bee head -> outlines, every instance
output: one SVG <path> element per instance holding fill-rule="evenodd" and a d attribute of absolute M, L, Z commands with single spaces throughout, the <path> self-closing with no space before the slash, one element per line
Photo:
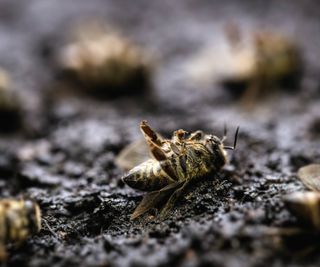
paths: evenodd
<path fill-rule="evenodd" d="M 226 128 L 224 135 L 221 139 L 216 136 L 212 135 L 205 135 L 204 138 L 204 144 L 208 150 L 209 151 L 215 156 L 215 160 L 217 164 L 223 166 L 227 161 L 227 154 L 226 150 L 231 149 L 229 150 L 234 150 L 236 147 L 239 128 L 239 126 L 236 131 L 234 141 L 234 145 L 232 146 L 226 146 L 222 143 L 226 138 Z"/>
<path fill-rule="evenodd" d="M 216 169 L 219 169 L 226 164 L 227 160 L 227 154 L 224 148 L 222 140 L 216 136 L 212 135 L 206 135 L 204 138 L 204 144 L 206 148 L 210 153 L 210 155 L 211 161 Z"/>
<path fill-rule="evenodd" d="M 212 135 L 206 135 L 204 139 L 206 141 L 204 142 L 206 147 L 211 153 L 222 152 L 224 155 L 225 153 L 223 143 L 221 139 L 216 136 Z"/>
<path fill-rule="evenodd" d="M 24 209 L 26 213 L 27 219 L 28 217 L 29 226 L 32 232 L 32 233 L 36 233 L 40 231 L 41 227 L 41 214 L 39 206 L 36 203 L 29 200 L 25 200 L 27 201 L 24 201 Z"/>
<path fill-rule="evenodd" d="M 222 143 L 221 139 L 216 136 L 212 135 L 206 135 L 204 139 L 206 144 L 213 148 L 216 148 L 222 145 Z"/>

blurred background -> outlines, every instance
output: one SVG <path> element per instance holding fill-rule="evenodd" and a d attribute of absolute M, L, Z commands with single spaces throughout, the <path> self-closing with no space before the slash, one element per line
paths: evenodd
<path fill-rule="evenodd" d="M 238 54 L 230 49 L 235 41 L 230 40 L 231 31 L 238 31 L 236 38 L 240 38 L 245 51 L 252 49 L 251 44 L 254 35 L 258 33 L 284 36 L 298 48 L 305 61 L 304 68 L 308 77 L 303 80 L 305 87 L 302 91 L 307 91 L 311 87 L 316 87 L 308 76 L 316 76 L 319 68 L 318 57 L 319 30 L 317 9 L 313 1 L 301 1 L 294 3 L 287 1 L 265 3 L 253 1 L 246 1 L 240 4 L 231 0 L 222 5 L 215 1 L 208 1 L 201 4 L 191 1 L 171 1 L 158 3 L 146 1 L 140 1 L 133 3 L 129 1 L 94 1 L 60 2 L 59 1 L 1 1 L 1 67 L 8 72 L 13 87 L 21 97 L 28 114 L 40 108 L 49 92 L 52 93 L 53 82 L 59 76 L 57 68 L 64 67 L 56 63 L 58 56 L 68 43 L 75 41 L 74 32 L 82 28 L 83 34 L 94 42 L 95 36 L 90 36 L 90 24 L 99 23 L 121 33 L 124 38 L 132 42 L 142 50 L 140 57 L 147 58 L 152 66 L 152 85 L 150 89 L 153 93 L 151 110 L 160 105 L 162 109 L 177 108 L 192 104 L 193 109 L 200 103 L 202 107 L 204 102 L 211 105 L 234 106 L 234 101 L 229 101 L 228 96 L 217 81 L 222 80 L 228 75 L 235 79 L 249 68 L 247 61 L 252 60 L 249 55 L 244 59 L 238 59 Z M 113 101 L 106 100 L 101 106 L 111 106 Z M 125 101 L 125 106 L 134 105 L 138 101 Z M 72 110 L 72 103 L 65 104 Z M 131 109 L 125 113 L 130 116 Z M 107 84 L 103 90 L 108 91 Z M 199 117 L 205 116 L 204 111 Z M 45 113 L 49 110 L 46 105 Z"/>
<path fill-rule="evenodd" d="M 252 252 L 238 250 L 231 241 L 225 252 L 228 258 L 225 262 L 211 236 L 217 236 L 219 222 L 229 226 L 229 211 L 235 204 L 239 220 L 245 225 L 248 212 L 259 210 L 253 224 L 265 226 L 285 226 L 297 223 L 280 200 L 282 194 L 304 188 L 295 179 L 295 173 L 300 166 L 320 160 L 320 9 L 317 1 L 212 1 L 84 0 L 73 1 L 41 0 L 0 0 L 0 196 L 4 198 L 19 197 L 32 198 L 39 203 L 45 219 L 51 222 L 51 230 L 45 225 L 39 236 L 17 250 L 14 257 L 10 259 L 12 264 L 47 265 L 56 258 L 59 266 L 68 264 L 101 265 L 107 262 L 111 266 L 146 266 L 154 260 L 154 266 L 184 266 L 189 258 L 195 266 L 201 266 L 204 255 L 219 255 L 207 261 L 218 266 L 242 266 L 235 263 L 245 255 L 254 257 L 246 266 L 255 266 L 264 259 L 278 254 L 263 252 L 260 258 Z M 158 222 L 144 225 L 128 221 L 131 212 L 141 198 L 141 194 L 125 186 L 119 178 L 124 172 L 123 167 L 116 160 L 120 152 L 129 144 L 141 138 L 139 123 L 146 118 L 154 129 L 168 137 L 180 127 L 192 132 L 199 129 L 222 137 L 224 124 L 228 126 L 228 145 L 232 145 L 235 128 L 240 125 L 238 151 L 230 155 L 230 162 L 222 176 L 237 187 L 227 187 L 228 195 L 236 204 L 225 200 L 225 194 L 218 200 L 206 200 L 200 190 L 195 201 L 177 215 L 179 226 Z M 212 248 L 200 255 L 194 247 L 194 237 L 175 235 L 200 222 L 215 233 L 198 232 L 198 225 L 191 228 L 197 232 L 196 236 L 206 239 Z M 184 256 L 179 263 L 171 261 L 174 254 L 166 244 L 174 237 Z M 130 245 L 122 245 L 139 239 L 135 253 L 130 254 Z M 162 257 L 152 245 L 152 237 L 166 256 Z M 256 243 L 254 234 L 243 244 L 250 247 Z M 220 230 L 241 243 L 229 228 Z M 154 227 L 167 227 L 166 234 Z M 283 260 L 279 266 L 287 266 L 288 257 Z M 246 205 L 241 202 L 246 196 L 250 199 Z M 262 194 L 256 206 L 257 191 Z M 71 258 L 78 253 L 82 254 L 80 258 Z M 258 250 L 265 245 L 259 243 Z"/>

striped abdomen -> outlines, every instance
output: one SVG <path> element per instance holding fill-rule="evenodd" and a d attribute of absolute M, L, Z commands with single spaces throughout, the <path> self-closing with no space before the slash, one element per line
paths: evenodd
<path fill-rule="evenodd" d="M 123 181 L 131 187 L 143 191 L 154 191 L 159 190 L 167 185 L 173 181 L 162 169 L 159 162 L 152 159 L 150 159 L 137 166 L 130 170 L 126 175 L 122 177 Z"/>

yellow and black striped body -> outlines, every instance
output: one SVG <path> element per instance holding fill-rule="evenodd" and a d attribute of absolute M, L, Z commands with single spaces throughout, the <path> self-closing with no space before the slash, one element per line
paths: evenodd
<path fill-rule="evenodd" d="M 150 159 L 137 166 L 132 169 L 122 178 L 126 184 L 135 189 L 143 191 L 152 191 L 159 190 L 164 187 L 170 183 L 174 181 L 169 175 L 164 172 L 159 162 L 153 159 Z"/>
<path fill-rule="evenodd" d="M 183 149 L 180 145 L 176 146 L 183 151 L 179 154 L 170 153 L 168 159 L 160 162 L 154 159 L 150 159 L 133 168 L 121 179 L 132 188 L 144 191 L 157 191 L 173 182 L 181 181 L 185 181 L 205 176 L 215 171 L 219 171 L 226 162 L 226 157 L 223 150 L 219 149 L 213 153 L 208 150 L 202 143 L 198 143 L 193 141 L 185 142 Z"/>

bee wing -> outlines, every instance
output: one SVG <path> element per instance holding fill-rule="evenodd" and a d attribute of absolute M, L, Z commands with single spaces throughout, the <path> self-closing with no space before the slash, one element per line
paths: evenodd
<path fill-rule="evenodd" d="M 141 139 L 135 141 L 131 143 L 123 149 L 120 152 L 116 158 L 115 162 L 118 167 L 124 170 L 129 170 L 147 160 L 150 158 L 150 149 L 148 145 L 145 140 L 145 139 L 141 138 Z M 158 133 L 159 138 L 163 138 L 159 135 Z"/>
<path fill-rule="evenodd" d="M 312 190 L 315 191 L 320 192 L 320 164 L 311 164 L 300 168 L 298 171 L 298 177 L 307 188 Z"/>
<path fill-rule="evenodd" d="M 172 183 L 170 184 L 158 191 L 154 191 L 146 194 L 135 210 L 131 216 L 131 220 L 135 219 L 143 214 L 152 208 L 157 207 L 160 203 L 165 201 L 165 199 L 170 197 L 169 196 L 183 183 L 179 182 L 175 182 L 177 183 Z"/>
<path fill-rule="evenodd" d="M 117 166 L 122 169 L 127 170 L 129 170 L 145 161 L 150 158 L 150 155 L 148 147 L 144 139 L 140 139 L 138 140 L 133 142 L 127 146 L 121 151 L 120 152 L 115 161 Z"/>

